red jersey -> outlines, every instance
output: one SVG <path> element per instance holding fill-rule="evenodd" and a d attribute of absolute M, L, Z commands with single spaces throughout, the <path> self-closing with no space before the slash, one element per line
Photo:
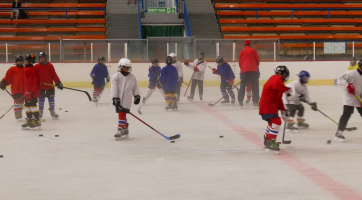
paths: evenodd
<path fill-rule="evenodd" d="M 38 98 L 40 91 L 40 79 L 38 74 L 35 69 L 35 67 L 31 65 L 32 66 L 25 67 L 24 70 L 24 82 L 25 86 L 24 88 L 24 92 L 23 96 L 25 97 L 25 93 L 27 92 L 31 92 L 33 98 Z"/>
<path fill-rule="evenodd" d="M 12 95 L 17 94 L 23 94 L 24 92 L 24 67 L 12 66 L 14 67 L 9 68 L 5 76 L 2 80 L 5 80 L 7 84 L 7 85 L 11 85 L 11 93 Z"/>
<path fill-rule="evenodd" d="M 258 68 L 260 63 L 260 58 L 256 50 L 248 46 L 244 46 L 246 47 L 240 52 L 239 57 L 239 65 L 241 73 L 252 71 L 258 72 Z"/>
<path fill-rule="evenodd" d="M 291 88 L 286 87 L 283 82 L 282 78 L 278 75 L 274 75 L 270 77 L 270 78 L 265 84 L 263 88 L 261 97 L 259 105 L 259 114 L 262 115 L 278 115 L 278 111 L 281 110 L 286 110 L 283 103 L 282 98 L 283 93 L 289 90 Z"/>
<path fill-rule="evenodd" d="M 37 72 L 39 75 L 41 84 L 40 87 L 42 89 L 54 89 L 54 86 L 50 86 L 42 84 L 43 83 L 53 84 L 59 82 L 60 80 L 56 72 L 55 71 L 54 66 L 49 62 L 48 62 L 44 65 L 43 65 L 39 63 L 35 65 L 35 68 Z"/>

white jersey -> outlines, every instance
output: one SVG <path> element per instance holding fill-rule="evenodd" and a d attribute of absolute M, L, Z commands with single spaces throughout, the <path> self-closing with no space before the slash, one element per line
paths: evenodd
<path fill-rule="evenodd" d="M 129 109 L 131 109 L 132 102 L 132 98 L 137 95 L 141 95 L 138 86 L 137 81 L 134 75 L 132 74 L 125 76 L 121 73 L 118 72 L 112 76 L 111 83 L 111 97 L 114 98 L 120 98 L 122 108 L 123 107 Z"/>
<path fill-rule="evenodd" d="M 183 77 L 183 71 L 182 64 L 178 61 L 176 61 L 176 62 L 172 64 L 177 70 L 178 74 L 179 79 L 181 77 Z"/>
<path fill-rule="evenodd" d="M 341 75 L 338 80 L 338 84 L 341 88 L 345 90 L 344 95 L 343 101 L 344 105 L 346 105 L 356 107 L 361 107 L 361 102 L 353 95 L 348 92 L 348 86 L 351 82 L 354 85 L 355 89 L 355 94 L 362 98 L 362 75 L 356 70 L 351 70 L 353 71 L 348 71 Z"/>
<path fill-rule="evenodd" d="M 207 62 L 205 60 L 201 63 L 199 64 L 198 65 L 199 61 L 198 59 L 195 59 L 193 63 L 191 63 L 187 66 L 192 69 L 193 69 L 196 65 L 199 70 L 199 72 L 195 72 L 194 75 L 193 79 L 197 80 L 204 81 L 204 79 L 205 71 L 207 67 Z"/>
<path fill-rule="evenodd" d="M 309 103 L 312 103 L 312 101 L 309 94 L 307 86 L 303 84 L 302 85 L 299 79 L 298 79 L 287 84 L 286 87 L 289 87 L 291 91 L 291 99 L 293 99 L 294 100 L 289 100 L 289 103 L 287 100 L 287 96 L 285 92 L 283 95 L 283 103 L 286 104 L 291 104 L 300 105 L 301 103 L 301 102 L 298 97 L 301 95 L 303 95 L 305 100 Z"/>

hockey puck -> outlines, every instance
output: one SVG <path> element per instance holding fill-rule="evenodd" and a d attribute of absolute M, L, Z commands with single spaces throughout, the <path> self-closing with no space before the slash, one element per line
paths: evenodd
<path fill-rule="evenodd" d="M 175 143 L 175 141 L 171 141 L 171 143 Z"/>
<path fill-rule="evenodd" d="M 55 135 L 55 137 L 59 137 L 59 135 Z"/>
<path fill-rule="evenodd" d="M 43 137 L 43 134 L 39 134 L 39 137 Z"/>
<path fill-rule="evenodd" d="M 67 112 L 69 111 L 64 111 Z"/>
<path fill-rule="evenodd" d="M 331 140 L 327 140 L 327 144 L 331 144 Z"/>
<path fill-rule="evenodd" d="M 3 155 L 0 155 L 0 158 L 3 158 Z"/>
<path fill-rule="evenodd" d="M 223 138 L 222 134 L 220 137 L 219 135 L 219 138 Z"/>

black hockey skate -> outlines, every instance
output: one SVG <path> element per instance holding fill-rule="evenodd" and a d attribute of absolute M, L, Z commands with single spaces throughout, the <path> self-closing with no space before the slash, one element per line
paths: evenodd
<path fill-rule="evenodd" d="M 172 107 L 172 111 L 178 111 L 178 107 L 176 103 L 174 103 Z"/>
<path fill-rule="evenodd" d="M 273 140 L 267 140 L 266 143 L 266 150 L 264 150 L 268 153 L 271 153 L 278 154 L 280 150 L 279 145 L 276 141 L 275 139 Z"/>
<path fill-rule="evenodd" d="M 345 138 L 343 135 L 343 131 L 337 130 L 337 131 L 335 135 L 334 141 L 338 142 L 342 142 L 346 139 Z"/>
<path fill-rule="evenodd" d="M 165 109 L 167 112 L 168 110 L 173 108 L 172 105 L 173 104 L 167 104 L 167 107 L 166 105 Z"/>
<path fill-rule="evenodd" d="M 229 99 L 225 99 L 219 103 L 223 104 L 221 105 L 229 105 L 230 101 Z"/>
<path fill-rule="evenodd" d="M 295 127 L 294 126 L 295 122 L 291 121 L 287 123 L 287 131 L 289 131 L 300 132 L 298 131 L 299 129 Z"/>
<path fill-rule="evenodd" d="M 33 131 L 38 129 L 41 130 L 41 124 L 40 120 L 33 119 L 30 125 L 30 130 L 32 130 Z"/>
<path fill-rule="evenodd" d="M 23 130 L 29 130 L 32 123 L 32 119 L 25 118 L 26 120 L 26 122 L 25 123 L 21 125 Z"/>
<path fill-rule="evenodd" d="M 50 113 L 52 118 L 54 119 L 58 119 L 59 115 L 55 113 L 55 111 L 56 110 L 52 109 L 49 108 Z"/>
<path fill-rule="evenodd" d="M 129 136 L 129 129 L 128 131 L 129 124 L 124 128 L 119 128 L 118 126 L 118 130 L 117 132 L 114 136 L 116 141 L 118 140 L 127 139 Z"/>
<path fill-rule="evenodd" d="M 189 96 L 188 95 L 187 100 L 192 101 L 193 101 L 194 96 L 193 98 L 193 96 Z"/>
<path fill-rule="evenodd" d="M 239 102 L 240 109 L 241 108 L 242 108 L 244 104 L 242 103 L 244 102 Z"/>
<path fill-rule="evenodd" d="M 203 97 L 204 96 L 200 95 L 199 96 L 200 101 L 203 101 Z"/>

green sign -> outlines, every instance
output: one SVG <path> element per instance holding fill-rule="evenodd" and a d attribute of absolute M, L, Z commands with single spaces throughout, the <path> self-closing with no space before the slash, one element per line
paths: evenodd
<path fill-rule="evenodd" d="M 175 13 L 175 8 L 158 8 L 150 7 L 147 12 L 150 13 Z"/>

